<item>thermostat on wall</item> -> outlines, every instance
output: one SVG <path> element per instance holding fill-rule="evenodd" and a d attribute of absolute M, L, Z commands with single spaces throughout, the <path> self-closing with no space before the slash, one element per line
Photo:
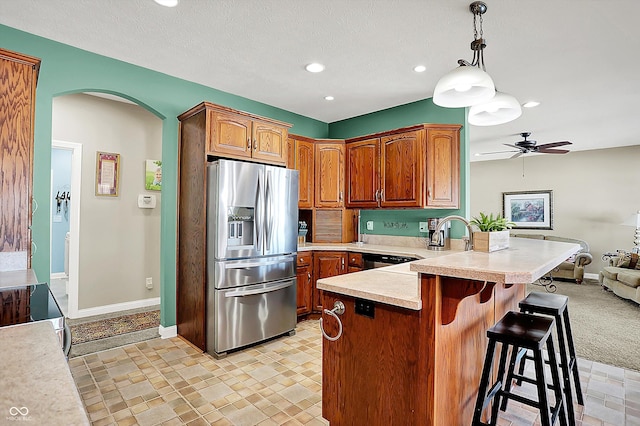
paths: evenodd
<path fill-rule="evenodd" d="M 138 199 L 138 207 L 141 208 L 155 208 L 156 204 L 156 196 L 154 195 L 143 194 L 139 194 Z"/>

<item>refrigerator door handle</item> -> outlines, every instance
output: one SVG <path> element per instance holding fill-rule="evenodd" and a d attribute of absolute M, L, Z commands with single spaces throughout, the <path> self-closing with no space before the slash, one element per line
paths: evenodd
<path fill-rule="evenodd" d="M 271 171 L 267 170 L 265 173 L 265 178 L 266 182 L 265 187 L 265 200 L 266 198 L 265 207 L 265 217 L 266 243 L 265 252 L 270 251 L 272 246 L 272 242 L 273 216 L 273 199 L 272 192 Z"/>
<path fill-rule="evenodd" d="M 264 210 L 263 189 L 262 174 L 258 174 L 255 203 L 256 209 L 254 217 L 254 224 L 255 228 L 254 230 L 256 237 L 256 248 L 260 253 L 264 253 L 264 245 L 263 241 L 264 237 L 263 231 L 264 227 L 264 215 L 263 208 Z"/>
<path fill-rule="evenodd" d="M 267 287 L 252 290 L 248 290 L 242 291 L 243 290 L 236 291 L 226 292 L 224 296 L 228 298 L 231 297 L 240 297 L 261 294 L 267 293 L 283 289 L 293 285 L 291 280 L 286 282 L 267 286 Z"/>

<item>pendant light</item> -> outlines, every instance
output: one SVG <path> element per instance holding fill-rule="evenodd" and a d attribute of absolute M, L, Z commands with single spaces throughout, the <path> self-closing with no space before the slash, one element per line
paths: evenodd
<path fill-rule="evenodd" d="M 509 122 L 516 119 L 523 113 L 520 105 L 516 98 L 508 94 L 496 91 L 495 96 L 488 101 L 478 105 L 471 106 L 469 110 L 468 119 L 469 124 L 479 126 L 488 126 L 497 125 Z"/>
<path fill-rule="evenodd" d="M 470 4 L 470 10 L 474 16 L 474 39 L 471 43 L 471 48 L 474 53 L 472 63 L 462 59 L 458 60 L 459 67 L 444 75 L 438 82 L 434 91 L 433 100 L 435 104 L 443 107 L 454 108 L 471 106 L 488 101 L 495 96 L 495 86 L 492 79 L 485 70 L 483 51 L 486 46 L 483 36 L 482 21 L 482 16 L 487 10 L 486 3 L 479 1 L 475 1 Z"/>

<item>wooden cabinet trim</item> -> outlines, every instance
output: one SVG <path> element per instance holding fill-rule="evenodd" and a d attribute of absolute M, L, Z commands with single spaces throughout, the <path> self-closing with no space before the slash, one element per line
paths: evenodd
<path fill-rule="evenodd" d="M 195 106 L 178 116 L 178 120 L 182 121 L 194 115 L 203 110 L 212 110 L 232 114 L 238 114 L 249 118 L 253 120 L 260 121 L 288 128 L 292 127 L 291 124 L 266 117 L 261 116 L 244 111 L 234 109 L 220 105 L 215 104 L 205 101 Z"/>

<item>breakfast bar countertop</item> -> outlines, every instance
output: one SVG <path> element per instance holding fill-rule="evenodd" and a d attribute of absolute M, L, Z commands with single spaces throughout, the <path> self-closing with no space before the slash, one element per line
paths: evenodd
<path fill-rule="evenodd" d="M 317 287 L 322 290 L 415 310 L 422 310 L 422 305 L 418 277 L 420 273 L 494 282 L 502 284 L 525 284 L 533 282 L 579 250 L 580 246 L 576 244 L 517 238 L 510 238 L 510 248 L 490 253 L 474 251 L 429 251 L 425 249 L 418 249 L 397 247 L 398 253 L 411 254 L 411 250 L 419 251 L 423 258 L 412 262 L 317 280 Z"/>
<path fill-rule="evenodd" d="M 6 419 L 35 424 L 64 425 L 90 425 L 74 381 L 52 324 L 48 321 L 40 321 L 0 328 L 0 339 L 3 343 L 3 363 L 5 371 L 0 379 L 0 411 Z"/>

